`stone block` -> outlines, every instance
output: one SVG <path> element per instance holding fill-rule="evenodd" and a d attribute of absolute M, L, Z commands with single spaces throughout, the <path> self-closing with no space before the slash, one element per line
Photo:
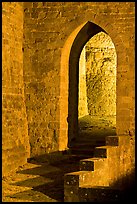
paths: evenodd
<path fill-rule="evenodd" d="M 119 137 L 117 136 L 107 136 L 106 139 L 106 145 L 109 146 L 118 146 L 119 144 Z"/>
<path fill-rule="evenodd" d="M 106 145 L 111 146 L 119 146 L 119 147 L 124 145 L 127 146 L 129 145 L 130 137 L 130 136 L 121 135 L 119 136 L 107 136 L 106 139 Z"/>
<path fill-rule="evenodd" d="M 79 202 L 79 193 L 78 195 L 79 188 L 75 186 L 64 186 L 64 202 Z"/>
<path fill-rule="evenodd" d="M 115 153 L 115 150 L 118 148 L 114 146 L 99 146 L 101 147 L 96 147 L 95 149 L 94 156 L 98 158 L 98 157 L 105 158 L 109 158 L 111 153 L 112 155 L 113 153 L 112 154 L 113 150 Z"/>
<path fill-rule="evenodd" d="M 99 169 L 100 168 L 104 169 L 103 168 L 103 166 L 107 164 L 104 164 L 107 162 L 106 158 L 93 158 L 95 157 L 87 159 L 80 160 L 80 165 L 79 163 L 80 167 L 80 171 L 95 171 Z"/>
<path fill-rule="evenodd" d="M 89 179 L 92 174 L 92 172 L 88 171 L 77 171 L 79 172 L 74 172 L 66 174 L 65 173 L 64 180 L 64 185 L 67 186 L 77 186 L 77 187 L 85 183 L 89 182 Z"/>
<path fill-rule="evenodd" d="M 119 189 L 114 189 L 110 187 L 106 186 L 102 186 L 94 187 L 90 186 L 86 186 L 84 187 L 80 187 L 79 189 L 79 193 L 80 199 L 79 197 L 79 202 L 115 202 L 119 200 L 120 196 L 121 196 L 120 191 Z"/>

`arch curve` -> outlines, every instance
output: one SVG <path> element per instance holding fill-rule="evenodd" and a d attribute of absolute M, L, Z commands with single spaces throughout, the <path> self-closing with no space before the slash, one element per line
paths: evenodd
<path fill-rule="evenodd" d="M 80 54 L 84 46 L 89 39 L 98 33 L 102 31 L 106 33 L 108 33 L 106 31 L 96 24 L 91 22 L 92 21 L 87 21 L 75 29 L 68 38 L 62 50 L 61 60 L 60 77 L 60 123 L 59 144 L 59 149 L 60 151 L 66 149 L 71 146 L 71 141 L 76 138 L 76 137 L 78 133 L 78 84 L 79 76 L 78 78 L 79 62 Z"/>

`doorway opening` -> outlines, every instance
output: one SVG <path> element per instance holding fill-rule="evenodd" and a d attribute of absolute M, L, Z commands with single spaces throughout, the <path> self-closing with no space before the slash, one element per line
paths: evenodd
<path fill-rule="evenodd" d="M 105 137 L 108 135 L 116 135 L 116 69 L 117 59 L 115 47 L 109 35 L 101 31 L 89 39 L 89 40 L 84 46 L 80 55 L 79 64 L 79 75 L 78 98 L 78 135 L 77 140 L 83 142 L 87 141 L 91 143 L 100 145 L 105 144 Z"/>
<path fill-rule="evenodd" d="M 73 146 L 73 142 L 81 138 L 79 133 L 80 125 L 85 125 L 84 127 L 86 130 L 87 120 L 85 124 L 84 117 L 87 115 L 95 119 L 97 118 L 99 121 L 103 120 L 110 125 L 114 126 L 113 132 L 108 132 L 114 135 L 115 133 L 116 103 L 113 103 L 114 110 L 112 112 L 110 111 L 112 107 L 111 100 L 107 100 L 104 105 L 103 93 L 106 95 L 105 99 L 111 98 L 112 92 L 105 93 L 106 88 L 111 89 L 113 86 L 114 95 L 113 99 L 115 102 L 116 96 L 116 86 L 115 88 L 116 76 L 112 87 L 112 77 L 107 77 L 107 74 L 110 75 L 116 73 L 116 65 L 114 69 L 114 64 L 116 64 L 116 51 L 113 57 L 109 55 L 109 51 L 115 50 L 114 45 L 111 40 L 106 31 L 96 24 L 92 22 L 88 21 L 78 26 L 70 35 L 66 41 L 64 46 L 62 50 L 61 60 L 60 79 L 60 120 L 59 143 L 59 150 L 61 151 L 69 148 Z M 82 96 L 80 92 L 80 79 L 79 77 L 81 72 L 85 74 L 83 81 L 85 78 L 85 88 L 82 92 L 82 95 L 85 93 L 85 96 Z M 80 104 L 79 102 L 81 97 L 86 97 L 85 110 L 85 115 L 81 115 L 80 110 L 80 106 L 82 106 L 82 100 Z M 85 69 L 81 70 L 80 65 L 83 62 L 80 62 L 80 57 L 82 54 L 85 59 Z M 93 121 L 90 125 L 90 130 L 92 129 Z M 107 40 L 109 44 L 110 40 L 112 45 L 107 45 Z M 95 92 L 91 92 L 91 86 Z M 108 80 L 104 80 L 106 76 Z M 98 44 L 98 47 L 95 46 Z M 102 47 L 100 46 L 105 45 Z"/>

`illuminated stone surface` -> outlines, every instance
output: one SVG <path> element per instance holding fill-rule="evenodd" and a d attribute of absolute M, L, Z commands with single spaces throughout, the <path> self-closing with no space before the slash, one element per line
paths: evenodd
<path fill-rule="evenodd" d="M 27 162 L 27 158 L 46 154 L 50 154 L 67 149 L 72 140 L 77 134 L 77 98 L 78 88 L 77 77 L 79 57 L 83 47 L 90 37 L 95 37 L 95 35 L 103 30 L 108 34 L 114 44 L 117 56 L 116 79 L 116 131 L 117 135 L 134 136 L 135 128 L 135 74 L 134 54 L 135 42 L 134 33 L 135 25 L 134 21 L 135 17 L 134 8 L 134 2 L 49 2 L 2 2 L 2 50 L 2 112 L 2 145 L 3 175 L 8 175 Z M 124 158 L 120 164 L 120 168 L 126 174 L 124 169 L 129 169 L 127 163 L 134 164 L 134 143 L 130 145 L 131 154 L 127 151 L 126 142 L 121 150 L 121 158 Z M 95 109 L 106 118 L 105 114 L 114 114 L 115 108 L 111 106 L 111 111 L 105 106 L 107 99 L 102 106 L 98 96 L 98 101 L 101 105 L 100 110 L 97 105 L 90 111 L 94 115 Z M 95 59 L 101 59 L 102 54 L 94 48 L 94 55 Z M 107 90 L 109 84 L 101 84 Z M 118 160 L 114 152 L 113 159 Z M 96 102 L 94 96 L 94 101 L 88 100 L 91 103 Z M 110 55 L 113 59 L 113 54 L 109 53 Z M 107 100 L 111 103 L 113 100 Z M 104 58 L 108 59 L 108 55 Z M 108 66 L 109 61 L 106 61 Z M 111 65 L 109 64 L 111 70 Z"/>

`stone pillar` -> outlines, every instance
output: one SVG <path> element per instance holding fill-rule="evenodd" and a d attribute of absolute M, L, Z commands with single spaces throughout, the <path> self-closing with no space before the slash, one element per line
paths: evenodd
<path fill-rule="evenodd" d="M 23 43 L 22 45 L 23 39 L 23 6 L 22 2 L 3 2 L 2 5 L 2 165 L 2 171 L 3 177 L 15 170 L 20 166 L 25 164 L 30 156 L 30 147 L 28 133 L 28 124 L 26 111 L 24 91 L 23 66 Z"/>
<path fill-rule="evenodd" d="M 82 51 L 80 56 L 79 67 L 79 94 L 78 109 L 78 116 L 79 118 L 84 116 L 87 115 L 88 115 L 87 97 L 86 84 L 86 73 L 85 58 L 85 46 Z"/>

